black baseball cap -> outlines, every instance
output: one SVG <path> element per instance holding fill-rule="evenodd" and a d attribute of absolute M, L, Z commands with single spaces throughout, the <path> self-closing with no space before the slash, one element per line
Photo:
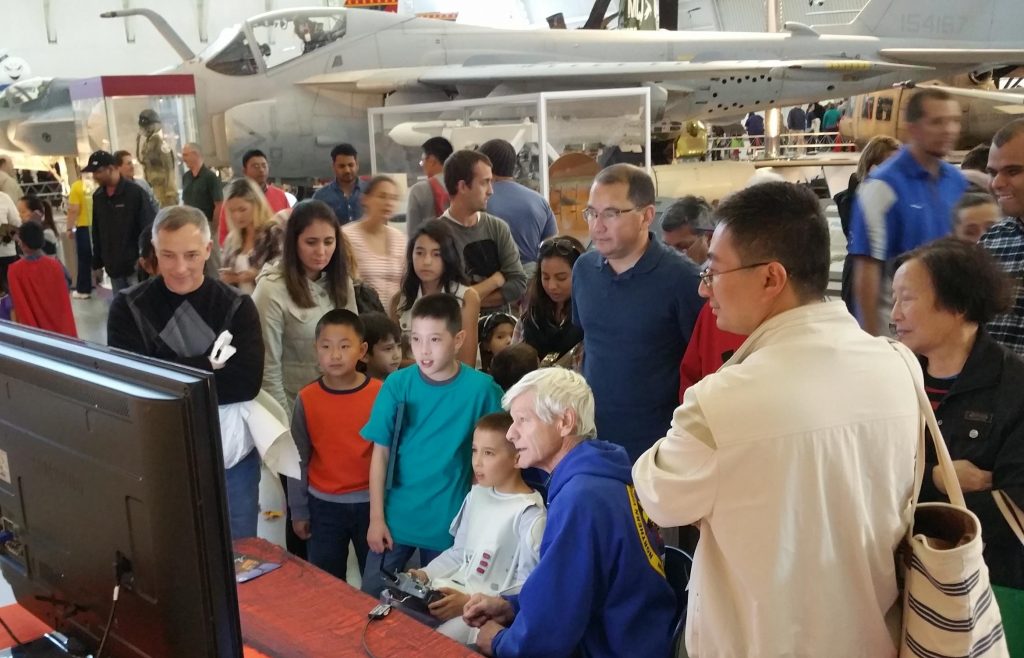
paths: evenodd
<path fill-rule="evenodd" d="M 92 153 L 89 158 L 87 165 L 82 170 L 83 172 L 90 173 L 97 171 L 98 169 L 110 166 L 117 166 L 117 162 L 112 154 L 106 151 L 99 150 Z"/>

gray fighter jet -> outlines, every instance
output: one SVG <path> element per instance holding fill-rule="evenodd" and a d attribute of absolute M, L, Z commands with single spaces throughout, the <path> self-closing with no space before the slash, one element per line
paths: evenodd
<path fill-rule="evenodd" d="M 1024 23 L 1024 2 L 1009 0 L 871 0 L 849 24 L 818 27 L 789 22 L 782 33 L 561 30 L 502 30 L 358 9 L 316 8 L 277 11 L 257 16 L 228 31 L 197 56 L 155 12 L 138 9 L 110 12 L 105 17 L 147 15 L 184 60 L 172 71 L 196 76 L 200 139 L 212 165 L 234 164 L 245 149 L 260 148 L 269 154 L 275 176 L 299 178 L 326 173 L 331 146 L 346 140 L 365 152 L 368 136 L 366 108 L 554 90 L 650 86 L 655 120 L 721 119 L 763 109 L 855 95 L 910 81 L 921 81 L 1024 62 L 1024 44 L 1018 27 Z"/>

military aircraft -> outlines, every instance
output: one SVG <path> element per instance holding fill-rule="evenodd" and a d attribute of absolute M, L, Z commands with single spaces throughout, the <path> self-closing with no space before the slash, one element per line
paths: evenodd
<path fill-rule="evenodd" d="M 70 93 L 71 80 L 58 78 L 30 78 L 9 84 L 0 95 L 0 150 L 15 154 L 64 156 L 76 154 L 77 147 Z"/>
<path fill-rule="evenodd" d="M 920 81 L 1024 62 L 1018 26 L 1024 22 L 1024 4 L 1016 0 L 870 0 L 850 24 L 816 28 L 789 22 L 782 33 L 735 33 L 561 30 L 509 31 L 378 12 L 333 8 L 286 10 L 259 15 L 228 32 L 196 57 L 166 25 L 157 27 L 186 60 L 175 71 L 195 75 L 202 142 L 230 146 L 230 154 L 219 148 L 215 157 L 225 165 L 247 147 L 259 147 L 269 153 L 278 176 L 302 176 L 325 168 L 330 147 L 342 140 L 365 146 L 367 107 L 567 89 L 587 89 L 646 85 L 652 89 L 654 114 L 660 119 L 720 119 L 754 110 L 869 92 L 905 81 Z M 107 13 L 116 16 L 152 13 L 137 9 Z"/>
<path fill-rule="evenodd" d="M 365 152 L 368 136 L 366 109 L 372 107 L 555 90 L 650 86 L 655 118 L 682 124 L 687 119 L 721 120 L 755 110 L 865 93 L 906 81 L 920 81 L 1024 62 L 1018 26 L 1024 22 L 1024 4 L 1016 0 L 870 0 L 850 24 L 815 27 L 790 22 L 781 33 L 561 30 L 511 31 L 357 9 L 317 8 L 275 11 L 257 16 L 228 31 L 197 56 L 156 13 L 141 8 L 108 12 L 107 17 L 147 16 L 184 60 L 170 72 L 195 75 L 200 141 L 207 146 L 210 164 L 231 165 L 247 147 L 267 151 L 277 177 L 300 178 L 327 171 L 329 149 L 338 142 L 349 141 Z"/>
<path fill-rule="evenodd" d="M 997 88 L 990 77 L 980 79 L 964 75 L 945 81 L 930 81 L 916 85 L 903 85 L 854 97 L 847 102 L 847 114 L 840 123 L 840 132 L 845 142 L 852 141 L 861 146 L 876 135 L 884 135 L 906 141 L 905 107 L 917 88 L 936 87 L 946 91 L 957 99 L 962 108 L 962 128 L 956 148 L 964 151 L 978 144 L 990 141 L 995 133 L 1009 121 L 1024 113 L 1024 87 Z"/>

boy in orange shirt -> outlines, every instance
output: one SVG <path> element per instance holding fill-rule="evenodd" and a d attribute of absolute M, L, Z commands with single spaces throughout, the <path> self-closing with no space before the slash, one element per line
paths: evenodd
<path fill-rule="evenodd" d="M 340 579 L 345 580 L 349 541 L 353 542 L 360 571 L 365 567 L 370 512 L 369 499 L 369 471 L 373 445 L 361 438 L 360 431 L 369 419 L 371 409 L 383 383 L 357 371 L 357 365 L 367 352 L 364 326 L 357 315 L 345 309 L 335 309 L 326 313 L 316 326 L 315 345 L 322 377 L 302 389 L 297 396 L 291 430 L 301 458 L 301 480 L 289 480 L 288 498 L 294 532 L 307 541 L 308 561 Z"/>

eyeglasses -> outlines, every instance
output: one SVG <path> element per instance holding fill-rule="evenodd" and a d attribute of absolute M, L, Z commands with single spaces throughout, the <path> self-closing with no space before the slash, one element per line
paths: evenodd
<path fill-rule="evenodd" d="M 701 281 L 709 289 L 713 287 L 714 279 L 715 277 L 730 273 L 741 271 L 770 264 L 771 260 L 767 262 L 761 262 L 735 268 L 721 272 L 712 272 L 710 267 L 706 268 L 698 274 Z"/>
<path fill-rule="evenodd" d="M 570 258 L 581 256 L 582 252 L 579 246 L 569 239 L 563 238 L 553 238 L 543 241 L 539 246 L 539 254 L 542 258 L 555 254 Z"/>
<path fill-rule="evenodd" d="M 588 206 L 582 213 L 582 215 L 586 221 L 591 222 L 599 218 L 605 222 L 609 222 L 617 219 L 623 214 L 639 210 L 643 207 L 635 207 L 624 209 L 609 208 L 599 211 Z"/>

